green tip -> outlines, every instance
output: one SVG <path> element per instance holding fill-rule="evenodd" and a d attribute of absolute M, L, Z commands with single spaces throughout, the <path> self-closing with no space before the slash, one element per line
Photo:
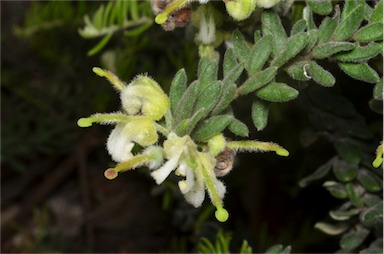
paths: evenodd
<path fill-rule="evenodd" d="M 282 148 L 280 148 L 276 150 L 276 154 L 280 155 L 281 156 L 287 157 L 289 154 L 289 153 L 286 149 Z"/>
<path fill-rule="evenodd" d="M 377 157 L 373 162 L 373 164 L 372 162 L 373 167 L 377 168 L 382 164 L 383 158 L 379 157 Z"/>
<path fill-rule="evenodd" d="M 93 67 L 92 70 L 93 72 L 102 77 L 106 76 L 105 75 L 105 71 L 102 69 L 98 67 Z"/>
<path fill-rule="evenodd" d="M 168 14 L 166 13 L 162 13 L 158 15 L 157 15 L 155 19 L 155 22 L 160 25 L 166 22 L 167 18 L 168 18 Z"/>
<path fill-rule="evenodd" d="M 77 121 L 77 125 L 80 127 L 88 127 L 92 126 L 92 121 L 90 119 L 86 118 L 81 118 Z"/>
<path fill-rule="evenodd" d="M 221 222 L 223 222 L 227 221 L 229 217 L 229 213 L 223 208 L 219 208 L 221 209 L 216 210 L 215 215 L 216 219 Z"/>

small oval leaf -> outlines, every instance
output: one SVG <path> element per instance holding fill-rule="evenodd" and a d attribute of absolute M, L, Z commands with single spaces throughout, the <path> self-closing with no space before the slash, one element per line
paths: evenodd
<path fill-rule="evenodd" d="M 325 43 L 314 48 L 312 53 L 314 58 L 319 59 L 323 59 L 333 55 L 337 53 L 345 51 L 349 51 L 355 48 L 355 44 L 348 42 L 338 42 L 330 41 L 332 42 Z"/>
<path fill-rule="evenodd" d="M 270 67 L 252 76 L 241 85 L 238 89 L 239 94 L 244 95 L 252 92 L 256 90 L 269 83 L 275 76 L 277 71 L 277 67 Z"/>
<path fill-rule="evenodd" d="M 333 9 L 332 4 L 330 0 L 319 0 L 315 1 L 311 0 L 306 0 L 307 5 L 316 13 L 322 15 L 327 15 L 331 13 Z"/>
<path fill-rule="evenodd" d="M 235 118 L 233 118 L 228 127 L 229 131 L 230 131 L 234 134 L 241 137 L 248 137 L 249 133 L 249 130 L 246 124 L 245 124 L 239 120 Z"/>
<path fill-rule="evenodd" d="M 170 98 L 171 106 L 171 111 L 174 115 L 177 106 L 182 96 L 186 90 L 187 82 L 187 77 L 186 73 L 184 69 L 180 69 L 176 74 L 172 81 L 169 94 Z"/>
<path fill-rule="evenodd" d="M 259 131 L 263 130 L 266 126 L 268 121 L 269 107 L 268 103 L 264 101 L 256 99 L 253 103 L 252 106 L 252 119 L 255 126 L 258 131 Z"/>
<path fill-rule="evenodd" d="M 285 45 L 283 45 L 278 54 L 272 62 L 271 65 L 279 67 L 281 66 L 294 57 L 303 50 L 306 45 L 308 41 L 308 35 L 305 33 L 299 33 L 297 34 L 292 36 L 286 41 Z"/>
<path fill-rule="evenodd" d="M 381 52 L 382 52 L 382 46 L 378 43 L 371 43 L 366 46 L 361 47 L 361 46 L 356 47 L 351 51 L 345 53 L 341 53 L 334 56 L 337 60 L 345 62 L 360 62 L 367 61 L 372 58 L 376 56 Z"/>
<path fill-rule="evenodd" d="M 338 63 L 339 67 L 348 75 L 355 79 L 367 82 L 368 83 L 375 83 L 379 82 L 380 78 L 376 71 L 371 68 L 367 63 Z"/>
<path fill-rule="evenodd" d="M 192 137 L 194 141 L 201 142 L 206 141 L 210 138 L 224 130 L 226 128 L 233 118 L 233 116 L 229 115 L 218 115 L 210 118 L 202 122 L 199 127 L 196 128 L 192 133 Z"/>
<path fill-rule="evenodd" d="M 283 83 L 282 83 L 273 82 L 268 85 L 265 86 L 256 92 L 256 95 L 260 98 L 267 101 L 274 102 L 285 102 L 290 101 L 294 99 L 298 96 L 299 92 L 295 89 Z"/>
<path fill-rule="evenodd" d="M 347 15 L 344 20 L 341 21 L 341 22 L 336 29 L 334 35 L 334 39 L 340 41 L 344 41 L 351 37 L 359 27 L 364 17 L 365 8 L 364 4 L 360 4 Z M 353 2 L 351 1 L 346 1 L 349 2 Z"/>
<path fill-rule="evenodd" d="M 375 22 L 363 27 L 356 32 L 354 36 L 355 41 L 362 42 L 367 42 L 383 40 L 383 21 L 379 21 L 381 22 Z"/>
<path fill-rule="evenodd" d="M 250 75 L 255 73 L 260 70 L 268 59 L 270 55 L 272 48 L 272 44 L 273 40 L 271 35 L 267 35 L 262 38 L 252 47 L 247 63 L 247 69 Z"/>
<path fill-rule="evenodd" d="M 309 64 L 309 70 L 310 74 L 315 82 L 321 85 L 327 87 L 333 87 L 336 81 L 333 75 L 315 62 L 316 61 L 310 61 Z"/>

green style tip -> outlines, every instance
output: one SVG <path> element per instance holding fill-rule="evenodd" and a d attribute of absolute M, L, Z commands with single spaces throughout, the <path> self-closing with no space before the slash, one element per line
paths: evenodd
<path fill-rule="evenodd" d="M 99 76 L 104 77 L 105 75 L 105 71 L 102 69 L 98 67 L 94 67 L 93 66 L 92 71 Z"/>
<path fill-rule="evenodd" d="M 228 211 L 223 208 L 219 208 L 221 209 L 217 209 L 215 213 L 215 216 L 218 221 L 223 222 L 227 221 L 229 217 L 229 215 Z"/>
<path fill-rule="evenodd" d="M 86 118 L 81 118 L 77 121 L 77 125 L 80 127 L 88 127 L 92 126 L 92 121 L 90 119 Z"/>
<path fill-rule="evenodd" d="M 285 149 L 284 148 L 280 148 L 276 150 L 276 154 L 280 155 L 278 156 L 282 156 L 286 157 L 289 156 L 289 152 Z"/>
<path fill-rule="evenodd" d="M 377 157 L 373 162 L 373 164 L 372 162 L 373 167 L 377 168 L 382 164 L 383 158 L 379 157 Z"/>
<path fill-rule="evenodd" d="M 162 13 L 158 15 L 157 15 L 155 19 L 155 22 L 160 25 L 164 23 L 165 23 L 168 18 L 168 14 L 166 13 Z"/>

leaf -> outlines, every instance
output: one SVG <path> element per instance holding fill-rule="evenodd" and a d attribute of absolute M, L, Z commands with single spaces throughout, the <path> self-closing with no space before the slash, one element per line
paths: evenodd
<path fill-rule="evenodd" d="M 334 56 L 338 61 L 349 62 L 361 62 L 366 61 L 376 56 L 381 52 L 382 52 L 382 46 L 378 43 L 371 43 L 366 46 L 361 47 L 361 46 L 356 47 L 351 51 L 345 53 L 341 53 Z"/>
<path fill-rule="evenodd" d="M 340 221 L 344 221 L 350 219 L 351 217 L 360 213 L 360 210 L 358 209 L 351 209 L 353 210 L 345 211 L 339 211 L 341 210 L 334 211 L 330 211 L 329 214 L 332 219 Z"/>
<path fill-rule="evenodd" d="M 350 12 L 348 16 L 343 20 L 340 23 L 336 29 L 334 35 L 334 39 L 339 41 L 343 41 L 346 40 L 352 36 L 359 27 L 364 17 L 364 13 L 365 7 L 364 5 L 358 5 L 354 10 Z"/>
<path fill-rule="evenodd" d="M 348 195 L 344 186 L 344 185 L 337 182 L 332 181 L 328 181 L 323 184 L 323 185 L 330 193 L 333 197 L 340 199 L 344 199 L 348 197 Z"/>
<path fill-rule="evenodd" d="M 362 213 L 360 217 L 360 221 L 365 225 L 370 226 L 370 227 L 382 224 L 383 218 L 383 200 L 375 205 L 369 208 Z"/>
<path fill-rule="evenodd" d="M 262 69 L 265 63 L 268 59 L 272 50 L 272 44 L 273 40 L 271 35 L 266 35 L 257 42 L 252 48 L 249 57 L 247 61 L 247 69 L 250 75 L 251 75 Z"/>
<path fill-rule="evenodd" d="M 246 124 L 245 124 L 239 120 L 235 118 L 233 118 L 228 127 L 229 130 L 234 134 L 241 137 L 248 137 L 249 135 L 249 130 Z"/>
<path fill-rule="evenodd" d="M 373 95 L 374 99 L 381 100 L 383 100 L 383 80 L 381 79 L 380 81 L 375 84 L 373 91 Z"/>
<path fill-rule="evenodd" d="M 278 54 L 272 62 L 271 65 L 273 65 L 279 67 L 286 63 L 289 60 L 296 56 L 299 52 L 303 50 L 306 45 L 308 41 L 308 35 L 305 33 L 301 33 L 291 36 L 282 47 Z"/>
<path fill-rule="evenodd" d="M 375 7 L 375 8 L 370 17 L 370 21 L 371 23 L 376 22 L 383 22 L 383 1 L 381 0 Z"/>
<path fill-rule="evenodd" d="M 304 32 L 306 28 L 306 24 L 307 24 L 306 20 L 302 19 L 301 19 L 297 21 L 293 26 L 290 33 L 291 36 L 296 34 L 299 33 Z"/>
<path fill-rule="evenodd" d="M 90 50 L 87 53 L 88 56 L 92 56 L 99 52 L 102 48 L 104 48 L 107 43 L 108 43 L 112 36 L 112 33 L 105 35 L 104 37 L 99 43 Z"/>
<path fill-rule="evenodd" d="M 234 49 L 232 48 L 228 48 L 230 49 L 227 49 L 224 55 L 223 66 L 223 76 L 226 77 L 227 77 L 229 73 L 238 63 L 235 56 Z"/>
<path fill-rule="evenodd" d="M 254 33 L 254 43 L 256 44 L 262 37 L 261 38 L 261 34 L 260 30 L 256 30 Z"/>
<path fill-rule="evenodd" d="M 357 169 L 357 165 L 353 164 L 350 164 L 342 160 L 339 160 L 335 162 L 333 166 L 333 171 L 337 179 L 343 182 L 347 182 L 352 180 L 356 177 L 358 168 Z"/>
<path fill-rule="evenodd" d="M 313 48 L 316 44 L 318 39 L 318 31 L 317 29 L 313 29 L 307 32 L 308 36 L 308 41 L 303 52 L 306 53 L 307 53 L 311 52 Z"/>
<path fill-rule="evenodd" d="M 187 82 L 187 77 L 186 73 L 184 69 L 180 69 L 176 74 L 172 81 L 169 94 L 171 103 L 171 111 L 174 115 L 177 106 L 182 96 L 186 90 Z"/>
<path fill-rule="evenodd" d="M 303 13 L 303 17 L 307 22 L 307 28 L 308 30 L 317 29 L 316 25 L 313 18 L 313 13 L 311 9 L 307 6 L 305 8 L 304 6 Z"/>
<path fill-rule="evenodd" d="M 306 4 L 316 13 L 322 15 L 327 15 L 331 13 L 333 9 L 332 5 L 330 0 L 319 0 L 315 1 L 311 0 L 306 0 Z"/>
<path fill-rule="evenodd" d="M 268 121 L 269 107 L 268 103 L 264 101 L 256 99 L 253 103 L 252 106 L 252 119 L 255 126 L 258 131 L 259 131 L 263 130 L 266 126 Z"/>
<path fill-rule="evenodd" d="M 369 207 L 373 206 L 381 202 L 382 202 L 383 199 L 380 196 L 368 193 L 365 193 L 363 196 L 363 200 L 365 204 Z"/>
<path fill-rule="evenodd" d="M 286 70 L 286 71 L 291 78 L 296 80 L 303 81 L 307 81 L 311 79 L 311 77 L 309 74 L 309 61 L 298 61 L 300 62 L 295 62 L 289 66 L 288 67 Z"/>
<path fill-rule="evenodd" d="M 358 180 L 361 184 L 367 191 L 374 192 L 380 191 L 382 188 L 382 182 L 371 172 L 370 171 L 361 169 L 362 170 L 359 170 L 357 177 Z"/>
<path fill-rule="evenodd" d="M 196 129 L 192 134 L 193 141 L 194 140 L 198 142 L 202 142 L 208 140 L 208 139 L 224 130 L 234 117 L 230 115 L 218 115 L 210 118 L 206 120 L 198 127 Z"/>
<path fill-rule="evenodd" d="M 223 86 L 221 97 L 217 104 L 212 111 L 212 115 L 215 115 L 224 111 L 230 104 L 234 99 L 236 95 L 236 91 L 237 91 L 236 87 L 233 83 L 232 85 L 229 85 L 226 87 Z"/>
<path fill-rule="evenodd" d="M 334 145 L 336 149 L 338 154 L 342 159 L 348 163 L 356 165 L 359 163 L 362 157 L 362 153 L 359 145 L 350 141 L 351 140 L 345 139 L 338 139 L 335 143 Z"/>
<path fill-rule="evenodd" d="M 235 83 L 242 73 L 244 69 L 244 68 L 242 64 L 238 64 L 232 68 L 225 77 L 222 82 L 224 87 L 227 87 Z"/>
<path fill-rule="evenodd" d="M 361 28 L 355 33 L 354 37 L 355 41 L 362 42 L 367 42 L 383 40 L 383 21 L 379 21 L 381 22 L 375 22 Z"/>
<path fill-rule="evenodd" d="M 318 43 L 321 44 L 328 42 L 334 33 L 335 30 L 337 26 L 337 22 L 336 19 L 332 18 L 326 17 L 322 22 L 319 28 L 318 33 Z"/>
<path fill-rule="evenodd" d="M 325 43 L 314 48 L 313 53 L 312 53 L 314 58 L 319 59 L 323 59 L 343 51 L 349 51 L 355 48 L 355 44 L 348 42 L 338 42 L 330 41 L 332 42 Z"/>
<path fill-rule="evenodd" d="M 325 87 L 333 87 L 336 81 L 333 75 L 315 62 L 316 61 L 310 61 L 309 64 L 309 72 L 315 82 Z"/>
<path fill-rule="evenodd" d="M 286 102 L 294 99 L 298 96 L 299 92 L 295 89 L 283 83 L 282 83 L 273 82 L 266 86 L 265 86 L 256 92 L 256 95 L 260 98 L 267 101 L 274 102 Z"/>
<path fill-rule="evenodd" d="M 194 104 L 193 112 L 196 112 L 202 109 L 204 109 L 205 115 L 203 116 L 206 116 L 214 106 L 219 99 L 221 91 L 221 82 L 217 81 L 215 81 L 208 86 L 198 94 L 195 105 Z"/>
<path fill-rule="evenodd" d="M 364 204 L 362 199 L 357 192 L 356 188 L 355 187 L 352 183 L 347 183 L 345 186 L 346 191 L 353 205 L 359 208 L 363 207 Z"/>
<path fill-rule="evenodd" d="M 350 1 L 345 1 L 343 8 L 342 14 L 341 16 L 341 20 L 344 21 L 353 10 L 358 6 L 358 2 L 356 0 L 352 0 Z"/>
<path fill-rule="evenodd" d="M 192 113 L 193 107 L 198 95 L 199 82 L 196 80 L 190 84 L 186 91 L 181 98 L 175 110 L 175 112 L 173 118 L 173 126 L 175 127 L 181 121 L 190 117 Z"/>
<path fill-rule="evenodd" d="M 314 227 L 329 235 L 338 235 L 344 232 L 348 229 L 348 225 L 344 224 L 335 225 L 331 225 L 326 223 L 325 223 L 320 222 L 316 223 Z"/>
<path fill-rule="evenodd" d="M 370 232 L 369 230 L 362 228 L 360 230 L 356 231 L 352 231 L 342 236 L 341 240 L 340 241 L 340 247 L 345 251 L 351 251 L 360 246 L 366 238 Z"/>
<path fill-rule="evenodd" d="M 279 254 L 281 253 L 283 249 L 283 245 L 279 244 L 275 245 L 269 248 L 265 253 L 266 254 Z"/>
<path fill-rule="evenodd" d="M 248 59 L 250 51 L 242 33 L 237 29 L 232 33 L 231 39 L 234 46 L 234 50 L 235 54 L 239 60 L 240 61 L 244 63 L 245 63 L 246 59 Z"/>
<path fill-rule="evenodd" d="M 252 92 L 262 87 L 270 82 L 275 76 L 277 71 L 277 67 L 270 67 L 260 72 L 256 74 L 255 74 L 246 80 L 238 89 L 238 93 L 242 95 L 244 95 Z"/>
<path fill-rule="evenodd" d="M 211 84 L 213 82 L 217 80 L 218 71 L 218 67 L 217 63 L 214 62 L 205 57 L 204 57 L 200 59 L 198 67 L 198 78 L 200 83 L 199 90 L 200 91 L 201 91 Z"/>
<path fill-rule="evenodd" d="M 272 55 L 274 56 L 276 55 L 280 48 L 282 48 L 285 43 L 287 39 L 287 36 L 283 26 L 282 25 L 280 18 L 274 11 L 266 11 L 266 10 L 262 12 L 261 20 L 262 22 L 262 32 L 264 36 L 269 35 L 273 37 L 272 51 Z"/>
<path fill-rule="evenodd" d="M 203 108 L 193 114 L 192 117 L 186 119 L 182 121 L 177 125 L 175 129 L 175 133 L 179 136 L 182 136 L 190 134 L 201 119 L 202 120 L 206 114 L 206 110 Z"/>
<path fill-rule="evenodd" d="M 307 176 L 299 181 L 299 186 L 302 188 L 306 187 L 310 182 L 320 179 L 326 176 L 330 170 L 335 161 L 335 159 L 333 158 L 321 166 L 313 173 L 308 176 Z"/>
<path fill-rule="evenodd" d="M 375 83 L 379 82 L 380 78 L 376 71 L 371 68 L 367 63 L 338 63 L 339 67 L 348 75 L 355 79 L 367 82 L 368 83 Z"/>

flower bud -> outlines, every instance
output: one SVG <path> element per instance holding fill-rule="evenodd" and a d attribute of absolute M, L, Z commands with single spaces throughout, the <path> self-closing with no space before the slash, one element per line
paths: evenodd
<path fill-rule="evenodd" d="M 229 0 L 225 3 L 228 14 L 230 14 L 234 19 L 239 21 L 247 19 L 252 13 L 255 10 L 256 6 L 256 0 Z"/>

